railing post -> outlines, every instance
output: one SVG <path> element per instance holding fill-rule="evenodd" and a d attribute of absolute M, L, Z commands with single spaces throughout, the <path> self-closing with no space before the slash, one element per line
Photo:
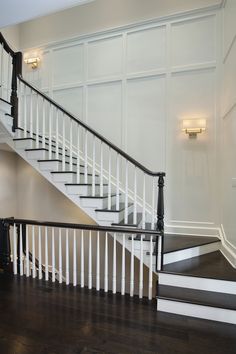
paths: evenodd
<path fill-rule="evenodd" d="M 13 125 L 12 129 L 14 133 L 15 131 L 15 130 L 18 126 L 18 104 L 17 85 L 17 77 L 22 74 L 22 53 L 20 52 L 18 52 L 14 54 L 13 59 L 12 81 L 11 102 L 12 107 L 11 110 L 11 114 L 13 118 Z"/>
<path fill-rule="evenodd" d="M 164 178 L 165 174 L 161 173 L 159 176 L 158 181 L 158 194 L 157 213 L 157 230 L 159 231 L 160 235 L 160 236 L 156 238 L 156 270 L 157 268 L 157 261 L 158 253 L 161 257 L 161 259 L 160 266 L 162 270 L 163 264 L 163 260 L 164 240 Z M 158 238 L 161 237 L 161 242 L 159 242 L 159 246 L 161 243 L 161 250 L 158 251 Z"/>
<path fill-rule="evenodd" d="M 6 220 L 2 219 L 0 221 L 0 268 L 1 268 L 5 271 L 12 272 L 12 270 L 10 266 L 11 265 L 10 252 L 11 254 L 10 247 L 10 223 L 4 221 Z"/>

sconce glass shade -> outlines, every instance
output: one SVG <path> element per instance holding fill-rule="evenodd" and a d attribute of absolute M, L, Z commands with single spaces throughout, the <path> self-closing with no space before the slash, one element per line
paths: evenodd
<path fill-rule="evenodd" d="M 26 64 L 30 65 L 32 69 L 36 69 L 38 66 L 38 62 L 39 64 L 40 58 L 38 57 L 34 57 L 30 58 L 25 58 L 24 61 Z"/>
<path fill-rule="evenodd" d="M 198 133 L 201 133 L 205 131 L 206 129 L 206 119 L 202 119 L 202 118 L 200 119 L 184 119 L 182 125 L 182 131 L 189 135 L 189 137 L 196 137 Z"/>

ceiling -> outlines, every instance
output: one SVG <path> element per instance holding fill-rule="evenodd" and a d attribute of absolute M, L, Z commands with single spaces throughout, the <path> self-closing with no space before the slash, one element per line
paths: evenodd
<path fill-rule="evenodd" d="M 4 27 L 9 26 L 23 22 L 52 13 L 59 11 L 75 6 L 90 2 L 95 0 L 40 0 L 36 1 L 28 0 L 1 0 L 0 7 L 0 28 Z"/>

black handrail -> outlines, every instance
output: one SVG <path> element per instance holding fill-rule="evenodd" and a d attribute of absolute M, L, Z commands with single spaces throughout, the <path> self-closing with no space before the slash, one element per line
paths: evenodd
<path fill-rule="evenodd" d="M 3 219 L 5 223 L 6 223 L 12 226 L 12 225 L 17 224 L 27 225 L 42 226 L 73 229 L 85 230 L 96 231 L 107 232 L 122 233 L 133 234 L 154 235 L 159 236 L 160 234 L 159 230 L 141 229 L 137 229 L 132 227 L 120 226 L 105 226 L 85 224 L 64 223 L 62 222 L 41 221 L 37 220 L 19 219 L 16 219 L 12 217 L 13 218 L 9 218 Z"/>
<path fill-rule="evenodd" d="M 24 80 L 22 76 L 18 75 L 19 80 L 22 82 L 32 90 L 34 91 L 44 99 L 51 103 L 53 105 L 58 109 L 64 114 L 68 116 L 74 121 L 78 124 L 80 125 L 103 142 L 122 156 L 127 160 L 147 174 L 154 177 L 165 176 L 165 172 L 154 172 L 148 169 L 133 158 L 125 152 L 112 143 L 107 139 L 103 136 L 98 133 L 86 124 L 77 118 L 72 114 L 65 109 L 52 99 L 35 87 L 31 84 Z"/>

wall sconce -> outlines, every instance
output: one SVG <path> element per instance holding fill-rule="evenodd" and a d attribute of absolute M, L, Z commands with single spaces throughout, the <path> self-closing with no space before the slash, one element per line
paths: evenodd
<path fill-rule="evenodd" d="M 39 57 L 33 57 L 31 58 L 25 58 L 24 61 L 27 65 L 30 65 L 32 69 L 37 69 L 38 67 L 38 66 L 40 59 Z"/>
<path fill-rule="evenodd" d="M 206 119 L 185 119 L 183 120 L 182 131 L 189 135 L 189 138 L 197 138 L 197 134 L 204 132 L 206 129 Z"/>

